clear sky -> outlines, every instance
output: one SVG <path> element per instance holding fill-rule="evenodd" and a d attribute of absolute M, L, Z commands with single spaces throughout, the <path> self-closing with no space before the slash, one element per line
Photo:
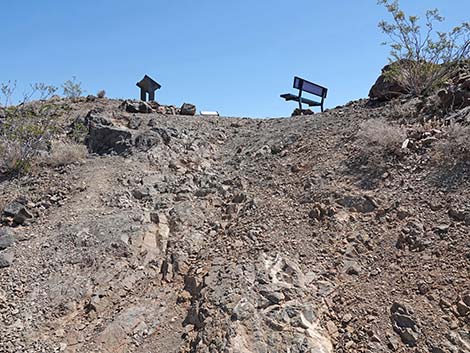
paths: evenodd
<path fill-rule="evenodd" d="M 385 38 L 376 26 L 379 20 L 388 18 L 386 11 L 373 0 L 332 0 L 328 1 L 308 0 L 240 0 L 234 1 L 212 0 L 79 0 L 24 0 L 20 1 L 0 0 L 1 43 L 0 48 L 0 82 L 17 79 L 19 96 L 31 83 L 42 82 L 58 86 L 75 75 L 88 95 L 104 89 L 111 98 L 139 98 L 139 92 L 135 84 L 146 73 L 163 85 L 157 93 L 156 98 L 160 103 L 179 105 L 186 101 L 196 104 L 199 110 L 216 110 L 226 116 L 274 117 L 290 115 L 296 104 L 282 100 L 278 95 L 292 91 L 293 76 L 298 75 L 329 88 L 326 107 L 334 107 L 355 99 L 366 97 L 382 66 L 387 63 L 388 48 L 379 45 Z M 425 9 L 438 7 L 449 26 L 470 20 L 470 0 L 429 0 L 425 1 L 401 0 L 402 7 L 411 14 L 423 14 Z"/>

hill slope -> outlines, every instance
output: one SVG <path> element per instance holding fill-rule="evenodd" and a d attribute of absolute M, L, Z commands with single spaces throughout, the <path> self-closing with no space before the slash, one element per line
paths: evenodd
<path fill-rule="evenodd" d="M 90 129 L 88 144 L 96 152 L 83 161 L 56 168 L 41 168 L 31 175 L 0 182 L 0 202 L 5 210 L 14 203 L 26 206 L 35 218 L 19 226 L 7 216 L 0 230 L 0 310 L 1 352 L 301 352 L 470 352 L 470 208 L 469 169 L 466 163 L 451 168 L 434 158 L 439 141 L 446 135 L 432 124 L 407 124 L 405 136 L 415 147 L 386 151 L 380 141 L 388 136 L 369 136 L 369 142 L 358 134 L 368 122 L 387 118 L 398 127 L 397 105 L 389 104 L 374 106 L 363 100 L 319 114 L 290 119 L 255 120 L 251 119 L 194 117 L 123 113 L 116 101 L 70 103 L 69 121 L 83 121 Z"/>

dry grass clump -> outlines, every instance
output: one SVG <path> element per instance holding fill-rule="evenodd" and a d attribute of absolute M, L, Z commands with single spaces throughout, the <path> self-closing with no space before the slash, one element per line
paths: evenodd
<path fill-rule="evenodd" d="M 373 155 L 398 155 L 403 143 L 407 137 L 405 129 L 399 126 L 390 124 L 383 119 L 378 119 L 374 120 L 369 120 L 361 123 L 357 136 L 361 144 L 362 152 Z"/>
<path fill-rule="evenodd" d="M 466 126 L 458 124 L 453 124 L 448 129 L 446 133 L 446 137 L 440 141 L 436 148 L 436 155 L 438 160 L 443 163 L 452 164 L 466 163 L 470 162 L 470 126 Z"/>
<path fill-rule="evenodd" d="M 63 166 L 84 160 L 88 154 L 87 148 L 83 145 L 75 143 L 69 142 L 55 142 L 52 146 L 50 153 L 41 157 L 39 163 L 53 167 Z"/>

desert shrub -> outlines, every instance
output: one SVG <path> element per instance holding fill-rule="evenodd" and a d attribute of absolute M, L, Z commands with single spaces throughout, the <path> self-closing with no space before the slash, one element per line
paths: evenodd
<path fill-rule="evenodd" d="M 24 161 L 22 157 L 22 149 L 20 144 L 16 142 L 8 142 L 4 140 L 0 140 L 0 174 L 6 174 L 18 171 L 28 172 L 30 168 L 30 164 Z"/>
<path fill-rule="evenodd" d="M 42 155 L 39 159 L 39 163 L 53 167 L 62 166 L 78 162 L 86 158 L 88 153 L 87 149 L 84 145 L 71 142 L 56 142 L 51 145 L 50 152 Z"/>
<path fill-rule="evenodd" d="M 12 96 L 16 88 L 16 81 L 9 81 L 5 83 L 0 83 L 0 91 L 3 96 L 3 104 L 5 107 L 9 106 L 12 102 L 11 103 Z"/>
<path fill-rule="evenodd" d="M 62 85 L 63 91 L 64 96 L 68 98 L 76 98 L 81 96 L 83 92 L 81 85 L 81 82 L 77 81 L 75 76 L 73 76 L 71 80 L 69 80 L 65 81 Z"/>
<path fill-rule="evenodd" d="M 470 162 L 470 126 L 465 126 L 458 124 L 453 124 L 448 129 L 444 138 L 440 140 L 436 147 L 436 156 L 439 161 L 445 164 L 454 164 Z"/>
<path fill-rule="evenodd" d="M 470 52 L 470 23 L 465 22 L 448 32 L 440 32 L 435 29 L 436 23 L 445 21 L 437 9 L 426 11 L 424 25 L 418 16 L 406 15 L 399 5 L 398 0 L 379 0 L 378 3 L 384 6 L 391 15 L 393 22 L 380 21 L 379 27 L 389 38 L 388 42 L 382 43 L 391 46 L 390 61 L 395 63 L 387 73 L 388 78 L 396 81 L 409 93 L 417 95 L 430 93 L 450 77 L 455 70 L 458 63 L 469 58 Z"/>
<path fill-rule="evenodd" d="M 368 120 L 360 124 L 359 129 L 357 133 L 357 137 L 360 144 L 361 151 L 363 156 L 367 157 L 368 160 L 376 163 L 380 163 L 389 157 L 396 157 L 401 155 L 402 145 L 406 138 L 407 137 L 405 129 L 396 125 L 392 125 L 381 119 L 376 119 L 374 120 Z"/>
<path fill-rule="evenodd" d="M 97 92 L 97 97 L 100 98 L 104 98 L 106 96 L 106 92 L 105 90 L 101 90 Z"/>
<path fill-rule="evenodd" d="M 78 143 L 84 143 L 89 131 L 87 127 L 84 123 L 80 122 L 74 122 L 70 131 L 68 135 L 73 142 Z"/>
<path fill-rule="evenodd" d="M 31 96 L 38 94 L 40 100 L 46 100 L 50 98 L 58 89 L 57 87 L 43 83 L 36 83 L 32 85 L 31 84 L 32 91 Z"/>
<path fill-rule="evenodd" d="M 19 104 L 25 104 L 29 102 L 33 99 L 46 100 L 50 98 L 57 90 L 58 88 L 52 85 L 48 85 L 44 83 L 40 82 L 38 83 L 30 84 L 30 90 L 24 94 Z M 3 103 L 6 108 L 12 104 L 13 104 L 12 98 L 14 93 L 16 89 L 17 81 L 9 81 L 5 83 L 0 83 L 0 92 L 3 97 Z"/>
<path fill-rule="evenodd" d="M 59 114 L 59 110 L 55 105 L 46 103 L 41 105 L 23 104 L 15 107 L 11 106 L 5 109 L 5 117 L 1 119 L 0 130 L 0 173 L 5 174 L 18 174 L 26 173 L 30 170 L 32 162 L 37 155 L 42 151 L 47 150 L 49 143 L 59 131 L 57 120 Z"/>

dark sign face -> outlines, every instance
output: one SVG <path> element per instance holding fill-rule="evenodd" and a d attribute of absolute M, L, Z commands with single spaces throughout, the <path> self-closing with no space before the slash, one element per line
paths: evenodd
<path fill-rule="evenodd" d="M 160 88 L 162 86 L 148 76 L 146 75 L 141 81 L 136 84 L 139 87 L 149 92 L 152 91 L 152 92 Z"/>

